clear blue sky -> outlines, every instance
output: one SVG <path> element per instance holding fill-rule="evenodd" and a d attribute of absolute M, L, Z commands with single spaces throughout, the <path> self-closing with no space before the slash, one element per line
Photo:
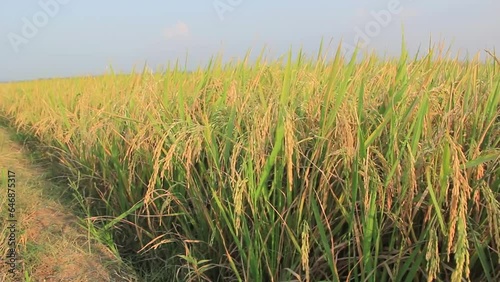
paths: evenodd
<path fill-rule="evenodd" d="M 486 48 L 490 49 L 500 46 L 500 1 L 486 0 L 482 1 L 462 0 L 421 1 L 401 0 L 349 1 L 243 0 L 166 1 L 162 0 L 135 1 L 125 0 L 38 0 L 34 1 L 2 0 L 0 4 L 0 81 L 19 80 L 104 73 L 109 65 L 120 71 L 130 71 L 135 64 L 141 69 L 146 61 L 153 69 L 179 57 L 183 63 L 188 50 L 190 68 L 206 63 L 210 56 L 222 51 L 225 58 L 241 57 L 252 47 L 256 54 L 266 45 L 269 57 L 275 57 L 287 51 L 290 46 L 296 48 L 303 46 L 304 50 L 311 53 L 317 50 L 322 36 L 328 42 L 333 39 L 334 48 L 341 38 L 348 44 L 355 45 L 357 37 L 364 40 L 366 48 L 373 49 L 382 54 L 397 55 L 401 45 L 401 26 L 404 25 L 406 40 L 410 50 L 416 50 L 419 45 L 427 47 L 431 35 L 436 42 L 440 40 L 452 45 L 453 49 L 474 54 Z M 359 36 L 361 30 L 368 35 Z"/>

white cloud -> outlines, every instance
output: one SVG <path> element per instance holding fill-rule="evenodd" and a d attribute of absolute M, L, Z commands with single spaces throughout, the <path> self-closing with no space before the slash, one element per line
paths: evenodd
<path fill-rule="evenodd" d="M 185 37 L 189 36 L 189 32 L 190 33 L 188 25 L 186 23 L 179 21 L 179 22 L 172 26 L 165 29 L 164 34 L 164 36 L 168 39 L 170 39 L 176 37 Z"/>

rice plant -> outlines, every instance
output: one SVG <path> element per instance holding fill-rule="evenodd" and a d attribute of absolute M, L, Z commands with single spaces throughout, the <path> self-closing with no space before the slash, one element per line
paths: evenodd
<path fill-rule="evenodd" d="M 357 61 L 357 52 L 350 58 L 343 56 L 340 45 L 332 61 L 322 53 L 310 58 L 302 52 L 294 56 L 291 51 L 282 61 L 267 60 L 263 54 L 252 64 L 247 57 L 239 63 L 225 64 L 217 56 L 205 67 L 189 73 L 177 64 L 162 73 L 123 74 L 0 84 L 0 110 L 17 129 L 36 138 L 51 157 L 66 168 L 64 175 L 70 179 L 79 176 L 80 193 L 90 199 L 97 199 L 91 207 L 95 217 L 101 219 L 101 228 L 113 231 L 113 238 L 124 256 L 133 257 L 137 267 L 160 281 L 460 281 L 500 281 L 500 117 L 500 77 L 495 59 L 459 61 L 431 48 L 426 56 L 411 58 L 403 44 L 400 58 L 382 60 L 372 53 Z"/>

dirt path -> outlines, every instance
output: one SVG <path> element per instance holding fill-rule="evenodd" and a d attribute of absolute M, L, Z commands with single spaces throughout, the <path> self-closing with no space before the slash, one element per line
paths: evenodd
<path fill-rule="evenodd" d="M 5 128 L 0 127 L 0 219 L 1 223 L 0 253 L 1 257 L 0 274 L 0 281 L 133 281 L 137 280 L 123 273 L 130 273 L 107 248 L 93 240 L 87 231 L 78 224 L 78 219 L 70 210 L 63 198 L 65 187 L 59 187 L 47 180 L 43 169 L 32 164 L 20 145 L 12 141 L 9 134 Z M 9 272 L 14 265 L 8 265 L 9 243 L 10 227 L 15 227 L 15 239 L 17 246 L 17 257 L 15 262 L 16 272 L 15 277 Z M 15 209 L 14 216 L 17 222 L 8 221 L 10 215 L 9 210 L 9 199 L 15 199 Z M 8 184 L 13 183 L 15 178 L 15 198 L 8 195 Z M 9 180 L 8 171 L 13 171 L 16 175 Z"/>

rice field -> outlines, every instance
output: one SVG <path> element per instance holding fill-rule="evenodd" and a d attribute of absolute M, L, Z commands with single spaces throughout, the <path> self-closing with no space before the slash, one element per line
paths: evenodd
<path fill-rule="evenodd" d="M 37 140 L 38 148 L 64 169 L 59 173 L 69 180 L 69 188 L 78 191 L 93 223 L 116 244 L 124 257 L 133 259 L 134 265 L 151 281 L 500 281 L 500 66 L 491 55 L 485 62 L 476 57 L 463 61 L 443 55 L 434 47 L 425 56 L 410 57 L 403 44 L 401 57 L 393 59 L 381 59 L 374 55 L 365 55 L 362 60 L 343 56 L 340 47 L 331 61 L 320 53 L 313 57 L 290 53 L 282 60 L 269 61 L 262 55 L 252 64 L 248 59 L 224 65 L 218 56 L 207 66 L 188 73 L 180 64 L 173 64 L 163 73 L 120 74 L 0 84 L 0 112 L 19 132 Z"/>

